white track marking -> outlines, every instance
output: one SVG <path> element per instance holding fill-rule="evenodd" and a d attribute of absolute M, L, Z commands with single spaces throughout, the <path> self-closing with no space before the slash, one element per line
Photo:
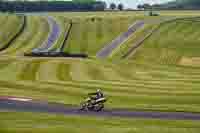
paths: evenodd
<path fill-rule="evenodd" d="M 9 100 L 17 101 L 21 101 L 25 102 L 32 101 L 32 99 L 19 98 L 9 98 Z"/>

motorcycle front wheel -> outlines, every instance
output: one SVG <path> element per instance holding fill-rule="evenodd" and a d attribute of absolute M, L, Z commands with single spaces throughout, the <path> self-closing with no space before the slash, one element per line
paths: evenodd
<path fill-rule="evenodd" d="M 80 104 L 80 109 L 81 111 L 86 110 L 87 104 L 84 102 Z"/>

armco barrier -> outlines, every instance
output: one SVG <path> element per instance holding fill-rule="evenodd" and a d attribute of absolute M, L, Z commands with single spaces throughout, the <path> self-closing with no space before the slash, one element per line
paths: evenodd
<path fill-rule="evenodd" d="M 5 47 L 0 48 L 0 51 L 2 51 L 8 48 L 15 40 L 19 35 L 20 37 L 20 35 L 24 30 L 27 24 L 27 20 L 26 16 L 22 15 L 24 16 L 20 16 L 18 17 L 22 17 L 22 22 L 21 27 L 17 33 L 3 46 Z"/>

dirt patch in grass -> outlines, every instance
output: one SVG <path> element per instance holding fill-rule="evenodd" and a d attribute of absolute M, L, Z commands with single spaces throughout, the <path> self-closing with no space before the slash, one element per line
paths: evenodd
<path fill-rule="evenodd" d="M 200 67 L 200 57 L 182 57 L 181 61 L 180 59 L 179 65 L 187 66 L 191 66 Z"/>

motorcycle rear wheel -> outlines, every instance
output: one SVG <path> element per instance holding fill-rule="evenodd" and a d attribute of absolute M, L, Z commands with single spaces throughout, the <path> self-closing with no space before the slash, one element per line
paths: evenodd
<path fill-rule="evenodd" d="M 94 107 L 94 111 L 99 112 L 103 110 L 104 108 L 104 104 L 102 103 L 100 103 Z"/>

